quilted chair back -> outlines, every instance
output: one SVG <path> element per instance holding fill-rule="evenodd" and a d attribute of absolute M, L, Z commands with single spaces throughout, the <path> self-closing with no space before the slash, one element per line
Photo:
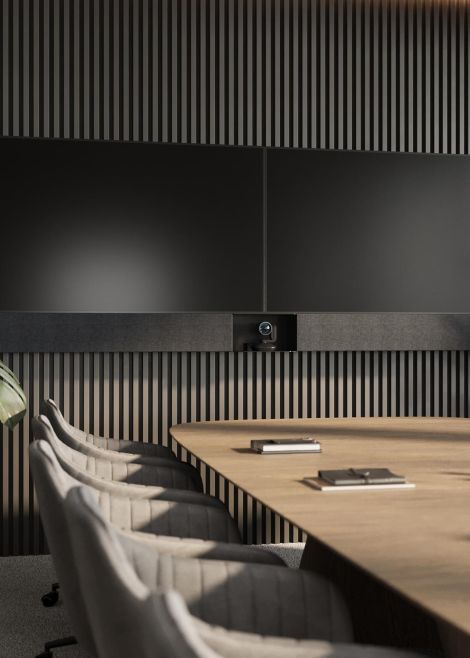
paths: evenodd
<path fill-rule="evenodd" d="M 44 440 L 36 440 L 30 446 L 30 463 L 42 518 L 49 546 L 64 596 L 65 605 L 74 632 L 81 646 L 91 654 L 95 656 L 95 647 L 89 624 L 77 570 L 73 555 L 73 548 L 64 507 L 67 494 L 78 483 L 62 469 L 50 445 Z M 33 431 L 36 422 L 33 418 Z"/>
<path fill-rule="evenodd" d="M 133 656 L 144 658 L 218 658 L 216 654 L 203 643 L 192 624 L 187 622 L 191 619 L 189 615 L 179 623 L 177 611 L 181 605 L 184 611 L 185 606 L 176 593 L 165 595 L 152 593 L 137 575 L 139 557 L 145 559 L 145 553 L 152 550 L 147 547 L 136 545 L 131 562 L 115 530 L 107 521 L 87 488 L 79 487 L 70 490 L 65 503 L 72 536 L 77 566 L 88 594 L 86 602 L 100 658 L 126 658 Z"/>

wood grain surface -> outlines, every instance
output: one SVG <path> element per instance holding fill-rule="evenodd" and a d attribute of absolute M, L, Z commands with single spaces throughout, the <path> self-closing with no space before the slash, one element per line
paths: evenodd
<path fill-rule="evenodd" d="M 338 419 L 203 422 L 174 426 L 171 431 L 175 440 L 206 464 L 268 507 L 309 534 L 314 540 L 404 598 L 434 618 L 447 636 L 446 645 L 458 636 L 461 649 L 451 650 L 448 655 L 470 656 L 470 420 L 438 418 L 354 418 Z M 303 478 L 315 476 L 320 468 L 387 467 L 417 484 L 414 490 L 324 493 L 311 488 Z M 313 436 L 322 442 L 322 454 L 286 455 L 260 455 L 250 452 L 250 439 L 285 438 Z"/>

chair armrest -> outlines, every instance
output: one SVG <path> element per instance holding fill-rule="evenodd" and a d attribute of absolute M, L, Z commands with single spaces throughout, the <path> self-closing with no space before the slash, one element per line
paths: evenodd
<path fill-rule="evenodd" d="M 156 535 L 237 543 L 241 543 L 240 533 L 236 524 L 225 509 L 163 500 L 135 500 L 121 496 L 113 496 L 103 492 L 97 492 L 99 505 L 106 519 L 121 530 L 127 531 L 131 530 Z"/>
<path fill-rule="evenodd" d="M 167 488 L 159 486 L 136 484 L 132 484 L 124 482 L 118 482 L 101 478 L 66 462 L 62 462 L 62 466 L 72 477 L 98 491 L 106 492 L 118 496 L 124 496 L 135 499 L 157 499 L 191 503 L 216 507 L 224 507 L 223 503 L 215 497 L 199 492 L 190 490 Z"/>
<path fill-rule="evenodd" d="M 140 457 L 132 461 L 120 461 L 87 455 L 86 468 L 91 474 L 106 480 L 135 484 L 156 486 L 202 492 L 203 488 L 201 477 L 198 471 L 190 465 L 171 460 L 152 460 Z"/>
<path fill-rule="evenodd" d="M 151 458 L 161 458 L 174 460 L 178 459 L 170 447 L 158 444 L 145 442 L 101 437 L 89 434 L 86 438 L 86 444 L 94 446 L 98 448 L 115 452 L 119 455 L 139 455 Z"/>
<path fill-rule="evenodd" d="M 221 560 L 275 565 L 280 566 L 286 566 L 281 558 L 273 553 L 260 548 L 231 543 L 162 536 L 156 536 L 138 531 L 121 531 L 127 536 L 143 543 L 161 554 L 168 553 L 175 556 L 191 558 L 199 558 L 209 560 Z"/>
<path fill-rule="evenodd" d="M 104 442 L 110 445 L 115 445 L 126 444 L 127 447 L 153 445 L 130 441 L 124 441 L 113 439 L 106 439 L 87 434 L 87 439 L 83 441 L 75 441 L 72 449 L 88 456 L 115 462 L 133 463 L 146 464 L 152 466 L 158 466 L 173 465 L 177 464 L 188 465 L 178 461 L 170 449 L 160 446 L 154 446 L 163 448 L 160 455 L 151 454 L 149 449 L 144 449 L 140 452 L 132 452 L 128 450 L 124 450 L 122 445 L 120 449 L 105 447 L 99 443 Z"/>

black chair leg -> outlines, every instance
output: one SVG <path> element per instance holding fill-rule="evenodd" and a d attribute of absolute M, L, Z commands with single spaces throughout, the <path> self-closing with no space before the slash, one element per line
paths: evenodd
<path fill-rule="evenodd" d="M 51 641 L 45 643 L 44 647 L 44 651 L 35 658 L 52 658 L 53 654 L 52 649 L 64 647 L 73 645 L 77 644 L 76 638 L 72 636 L 62 638 Z"/>
<path fill-rule="evenodd" d="M 55 605 L 58 601 L 59 597 L 59 593 L 58 591 L 60 586 L 59 583 L 53 583 L 51 587 L 51 591 L 47 593 L 41 597 L 42 604 L 46 607 L 51 607 Z"/>

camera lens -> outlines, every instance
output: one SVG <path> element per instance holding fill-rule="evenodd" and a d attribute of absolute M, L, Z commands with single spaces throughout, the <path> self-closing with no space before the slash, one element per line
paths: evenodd
<path fill-rule="evenodd" d="M 272 326 L 270 322 L 264 321 L 259 324 L 258 330 L 259 332 L 262 336 L 267 336 L 271 335 L 272 331 Z"/>

